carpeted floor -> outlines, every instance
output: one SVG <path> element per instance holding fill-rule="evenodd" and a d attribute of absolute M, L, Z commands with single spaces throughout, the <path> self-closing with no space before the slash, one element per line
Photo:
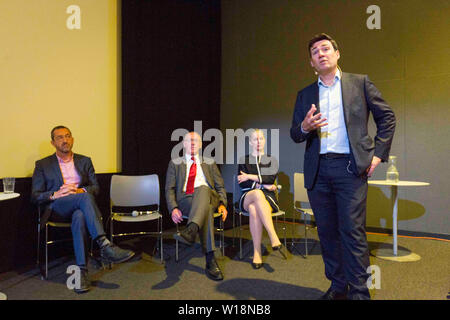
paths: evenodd
<path fill-rule="evenodd" d="M 48 281 L 41 280 L 37 269 L 18 274 L 12 273 L 4 274 L 0 283 L 0 291 L 5 293 L 9 300 L 128 300 L 309 300 L 318 299 L 329 287 L 329 281 L 325 278 L 322 258 L 316 230 L 309 230 L 309 256 L 304 257 L 304 244 L 296 244 L 288 260 L 284 260 L 277 251 L 273 253 L 266 233 L 262 239 L 265 245 L 264 268 L 254 271 L 251 266 L 252 243 L 250 237 L 248 226 L 244 226 L 244 258 L 239 260 L 239 243 L 236 238 L 232 247 L 233 230 L 225 230 L 226 249 L 224 258 L 218 253 L 218 261 L 225 275 L 225 280 L 220 282 L 209 280 L 204 273 L 205 260 L 201 253 L 199 243 L 190 248 L 180 244 L 180 261 L 175 263 L 175 244 L 170 231 L 165 231 L 164 252 L 165 263 L 161 264 L 157 256 L 151 257 L 156 240 L 149 238 L 138 238 L 122 241 L 120 245 L 136 250 L 138 254 L 131 261 L 106 270 L 98 269 L 94 263 L 90 263 L 89 270 L 93 285 L 90 292 L 78 295 L 66 287 L 67 267 L 74 263 L 73 257 L 60 258 L 52 262 Z M 450 247 L 448 242 L 433 240 L 405 238 L 399 237 L 399 248 L 407 249 L 419 255 L 421 260 L 413 262 L 396 262 L 384 260 L 371 256 L 371 264 L 379 267 L 381 289 L 370 289 L 373 300 L 446 300 L 450 290 L 450 268 L 449 263 Z M 371 250 L 386 246 L 391 247 L 392 237 L 388 236 L 368 234 L 368 239 Z M 288 224 L 288 249 L 293 230 L 298 236 L 303 235 L 303 226 Z M 283 237 L 283 232 L 279 229 L 279 236 Z"/>

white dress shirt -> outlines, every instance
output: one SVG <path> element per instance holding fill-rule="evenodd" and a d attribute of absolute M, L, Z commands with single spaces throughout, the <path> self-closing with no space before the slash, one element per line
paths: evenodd
<path fill-rule="evenodd" d="M 349 143 L 345 121 L 342 99 L 341 80 L 341 75 L 340 70 L 337 70 L 333 84 L 330 86 L 325 85 L 319 77 L 318 81 L 319 91 L 319 103 L 320 111 L 327 120 L 328 125 L 323 127 L 319 128 L 320 146 L 320 154 L 331 153 L 349 154 L 350 152 Z"/>

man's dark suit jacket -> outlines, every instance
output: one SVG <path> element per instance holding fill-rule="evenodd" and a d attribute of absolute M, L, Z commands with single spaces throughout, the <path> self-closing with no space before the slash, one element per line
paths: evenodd
<path fill-rule="evenodd" d="M 380 158 L 383 162 L 387 162 L 395 128 L 395 116 L 389 105 L 383 99 L 380 92 L 369 79 L 367 75 L 342 73 L 341 82 L 343 108 L 352 159 L 352 169 L 358 176 L 363 175 L 369 166 L 374 155 Z M 300 125 L 313 104 L 318 108 L 315 114 L 320 112 L 318 81 L 298 92 L 290 133 L 293 140 L 298 143 L 306 141 L 306 145 L 304 157 L 304 166 L 305 186 L 308 190 L 313 187 L 318 170 L 320 147 L 320 140 L 317 129 L 304 135 L 301 131 Z M 377 128 L 377 133 L 374 140 L 368 135 L 368 119 L 371 111 Z"/>
<path fill-rule="evenodd" d="M 178 207 L 177 201 L 186 195 L 183 189 L 186 179 L 186 162 L 181 158 L 170 161 L 168 167 L 166 175 L 165 194 L 169 213 L 171 214 L 174 208 Z M 207 183 L 212 190 L 214 195 L 217 195 L 217 202 L 214 206 L 218 206 L 221 202 L 226 208 L 227 204 L 227 197 L 223 179 L 217 166 L 213 160 L 208 158 L 203 158 L 201 165 Z M 189 213 L 183 211 L 183 215 L 188 215 Z"/>
<path fill-rule="evenodd" d="M 46 205 L 46 209 L 41 218 L 41 227 L 47 221 L 51 213 L 49 206 L 51 193 L 58 191 L 60 187 L 64 184 L 63 178 L 57 158 L 55 154 L 37 161 L 36 162 L 34 172 L 32 178 L 32 202 L 38 205 Z M 79 154 L 74 154 L 73 157 L 75 167 L 80 177 L 80 181 L 79 188 L 83 188 L 94 196 L 98 194 L 99 190 L 99 186 L 95 175 L 95 171 L 92 162 L 90 158 Z"/>

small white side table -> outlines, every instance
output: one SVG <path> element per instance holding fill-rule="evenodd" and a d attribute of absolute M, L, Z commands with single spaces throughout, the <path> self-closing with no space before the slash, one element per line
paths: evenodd
<path fill-rule="evenodd" d="M 0 201 L 16 198 L 20 196 L 20 194 L 18 193 L 8 193 L 0 192 Z"/>
<path fill-rule="evenodd" d="M 406 181 L 401 181 L 395 182 L 384 180 L 369 180 L 368 183 L 370 185 L 387 186 L 391 186 L 391 198 L 393 210 L 393 250 L 383 249 L 378 249 L 373 251 L 374 255 L 379 258 L 388 260 L 402 262 L 415 261 L 420 260 L 420 256 L 414 253 L 407 251 L 402 251 L 400 255 L 398 252 L 397 243 L 397 226 L 398 204 L 398 187 L 427 186 L 431 184 L 426 182 Z"/>
<path fill-rule="evenodd" d="M 8 193 L 0 192 L 0 201 L 16 198 L 20 196 L 20 194 L 18 193 Z M 7 295 L 1 292 L 0 293 L 0 300 L 7 300 Z"/>

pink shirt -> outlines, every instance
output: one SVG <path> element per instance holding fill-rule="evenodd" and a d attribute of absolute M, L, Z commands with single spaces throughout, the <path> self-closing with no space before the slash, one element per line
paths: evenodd
<path fill-rule="evenodd" d="M 74 184 L 78 187 L 79 184 L 81 180 L 79 175 L 75 168 L 73 158 L 73 154 L 69 161 L 65 162 L 64 160 L 57 156 L 58 161 L 61 171 L 63 178 L 64 185 L 65 184 Z"/>

